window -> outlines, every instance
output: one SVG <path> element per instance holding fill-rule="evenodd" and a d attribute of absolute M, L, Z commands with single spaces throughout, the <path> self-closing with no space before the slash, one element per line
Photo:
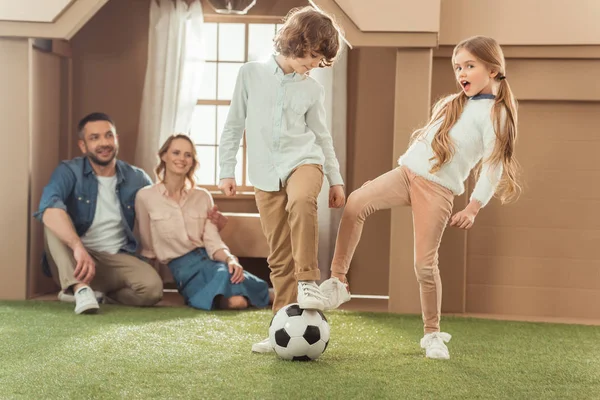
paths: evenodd
<path fill-rule="evenodd" d="M 206 56 L 201 93 L 194 111 L 190 135 L 196 146 L 200 166 L 196 173 L 196 183 L 210 189 L 217 189 L 219 172 L 218 146 L 229 108 L 239 69 L 244 62 L 266 59 L 273 51 L 273 38 L 280 25 L 273 23 L 234 23 L 216 22 L 214 23 L 205 23 Z M 244 135 L 237 157 L 237 164 L 235 173 L 239 191 L 253 191 L 252 185 L 247 176 L 246 140 Z"/>

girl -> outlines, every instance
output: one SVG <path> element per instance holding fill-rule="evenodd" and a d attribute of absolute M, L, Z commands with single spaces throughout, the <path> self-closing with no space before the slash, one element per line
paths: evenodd
<path fill-rule="evenodd" d="M 140 190 L 136 197 L 136 216 L 140 232 L 142 249 L 141 255 L 167 264 L 175 280 L 178 290 L 191 307 L 207 310 L 215 308 L 228 309 L 242 309 L 250 306 L 265 307 L 270 303 L 270 294 L 266 282 L 245 271 L 220 238 L 217 227 L 207 219 L 209 210 L 213 207 L 213 199 L 207 190 L 195 187 L 194 173 L 198 164 L 195 147 L 188 135 L 179 134 L 170 136 L 160 149 L 158 154 L 160 162 L 156 169 L 156 174 L 159 182 Z"/>
<path fill-rule="evenodd" d="M 456 79 L 463 91 L 442 99 L 436 104 L 428 124 L 414 133 L 408 150 L 399 158 L 399 167 L 367 183 L 350 195 L 341 221 L 331 268 L 332 277 L 321 285 L 324 296 L 330 297 L 334 308 L 348 298 L 335 299 L 336 289 L 344 283 L 352 257 L 360 238 L 365 219 L 375 211 L 401 205 L 412 206 L 414 231 L 415 270 L 419 286 L 425 334 L 420 343 L 428 358 L 449 359 L 449 353 L 446 344 L 452 336 L 441 332 L 439 327 L 442 293 L 438 265 L 438 250 L 443 232 L 447 224 L 463 229 L 471 228 L 479 211 L 497 193 L 503 203 L 516 198 L 521 190 L 517 182 L 518 165 L 513 154 L 517 135 L 517 105 L 506 79 L 505 61 L 500 45 L 492 38 L 477 36 L 464 40 L 455 47 L 452 59 Z M 467 207 L 450 218 L 453 204 L 453 197 L 464 193 L 464 181 L 474 167 L 478 178 Z"/>

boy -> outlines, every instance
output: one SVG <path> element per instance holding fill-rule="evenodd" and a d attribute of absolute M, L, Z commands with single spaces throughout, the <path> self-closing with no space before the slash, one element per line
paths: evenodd
<path fill-rule="evenodd" d="M 268 261 L 275 293 L 273 313 L 286 305 L 297 301 L 302 308 L 321 310 L 332 307 L 329 300 L 330 291 L 335 291 L 333 298 L 346 300 L 350 299 L 346 287 L 336 279 L 328 280 L 326 297 L 315 282 L 321 278 L 317 263 L 318 236 L 317 199 L 325 175 L 330 183 L 329 206 L 333 208 L 343 207 L 345 200 L 343 182 L 333 147 L 331 136 L 326 126 L 324 105 L 324 88 L 307 74 L 314 68 L 332 66 L 340 48 L 340 34 L 338 28 L 330 17 L 310 7 L 292 10 L 274 40 L 276 54 L 263 62 L 249 62 L 240 69 L 229 112 L 219 145 L 220 157 L 220 188 L 228 197 L 236 194 L 236 183 L 234 177 L 236 158 L 243 132 L 246 130 L 249 162 L 249 177 L 255 188 L 255 196 L 263 230 L 270 247 Z M 273 351 L 268 339 L 253 345 L 252 350 L 260 353 Z"/>

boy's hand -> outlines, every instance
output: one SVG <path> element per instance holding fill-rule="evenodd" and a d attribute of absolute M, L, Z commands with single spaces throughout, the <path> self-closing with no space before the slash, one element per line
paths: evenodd
<path fill-rule="evenodd" d="M 235 179 L 231 178 L 226 178 L 220 180 L 218 187 L 226 196 L 234 196 L 236 193 L 236 184 Z"/>
<path fill-rule="evenodd" d="M 345 195 L 344 190 L 342 185 L 336 185 L 330 187 L 329 196 L 329 208 L 340 208 L 344 206 L 345 202 Z"/>

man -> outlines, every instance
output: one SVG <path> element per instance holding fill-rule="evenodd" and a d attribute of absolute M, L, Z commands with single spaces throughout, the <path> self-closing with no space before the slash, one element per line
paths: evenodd
<path fill-rule="evenodd" d="M 78 123 L 78 145 L 84 156 L 63 162 L 56 168 L 42 194 L 39 209 L 34 215 L 44 223 L 46 257 L 53 277 L 61 287 L 63 300 L 73 294 L 76 314 L 93 313 L 99 309 L 98 301 L 91 287 L 98 291 L 106 294 L 107 298 L 117 303 L 140 306 L 155 305 L 162 297 L 162 282 L 155 269 L 135 256 L 137 243 L 133 235 L 135 217 L 134 210 L 135 195 L 140 188 L 152 184 L 146 172 L 117 159 L 118 141 L 115 124 L 107 114 L 93 112 Z"/>

